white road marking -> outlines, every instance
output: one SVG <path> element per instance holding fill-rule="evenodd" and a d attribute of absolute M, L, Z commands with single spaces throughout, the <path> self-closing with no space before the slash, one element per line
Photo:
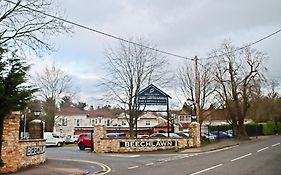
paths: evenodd
<path fill-rule="evenodd" d="M 133 158 L 140 157 L 140 155 L 133 155 L 129 156 L 129 157 Z"/>
<path fill-rule="evenodd" d="M 133 167 L 128 167 L 128 169 L 134 169 L 140 167 L 138 166 L 131 166 Z"/>
<path fill-rule="evenodd" d="M 257 151 L 258 152 L 264 151 L 265 150 L 269 148 L 270 147 L 267 147 L 263 148 Z"/>
<path fill-rule="evenodd" d="M 231 160 L 231 162 L 244 158 L 253 154 L 251 153 L 244 155 L 237 158 Z"/>
<path fill-rule="evenodd" d="M 155 163 L 146 163 L 148 164 L 144 164 L 147 166 L 153 165 Z"/>
<path fill-rule="evenodd" d="M 220 164 L 213 166 L 203 170 L 190 174 L 193 175 L 199 174 L 205 172 L 209 170 L 211 170 L 218 167 L 222 166 L 224 164 Z"/>
<path fill-rule="evenodd" d="M 281 143 L 277 143 L 270 146 L 274 147 L 280 144 Z"/>
<path fill-rule="evenodd" d="M 120 154 L 109 154 L 105 156 L 115 157 L 119 157 L 123 158 L 121 157 L 126 158 L 136 158 L 142 156 L 140 155 L 134 155 L 122 154 L 124 155 Z"/>

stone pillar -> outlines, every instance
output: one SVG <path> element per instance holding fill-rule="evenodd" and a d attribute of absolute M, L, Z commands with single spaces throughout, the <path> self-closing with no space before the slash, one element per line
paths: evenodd
<path fill-rule="evenodd" d="M 29 124 L 29 138 L 32 139 L 44 139 L 40 137 L 43 135 L 42 134 L 41 131 L 42 133 L 42 122 L 41 120 L 35 119 L 36 120 L 32 120 Z"/>
<path fill-rule="evenodd" d="M 190 137 L 191 139 L 190 138 L 189 143 L 190 147 L 199 147 L 201 146 L 200 135 L 200 124 L 196 122 L 192 122 L 189 126 Z M 190 143 L 191 142 L 193 143 Z"/>
<path fill-rule="evenodd" d="M 106 130 L 104 126 L 102 125 L 98 125 L 94 126 L 94 152 L 98 153 L 102 153 L 104 152 L 103 145 L 101 139 L 102 138 L 104 138 L 106 134 Z"/>
<path fill-rule="evenodd" d="M 4 163 L 4 167 L 2 167 L 0 172 L 3 173 L 12 172 L 16 172 L 20 163 L 20 159 L 22 159 L 18 155 L 19 143 L 18 145 L 19 139 L 20 119 L 20 113 L 18 112 L 14 112 L 10 115 L 8 115 L 4 117 L 3 129 L 3 133 L 2 152 L 2 156 L 1 156 Z"/>

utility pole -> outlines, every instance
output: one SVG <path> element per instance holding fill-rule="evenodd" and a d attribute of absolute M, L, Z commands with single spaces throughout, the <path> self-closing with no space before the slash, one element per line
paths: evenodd
<path fill-rule="evenodd" d="M 198 64 L 198 59 L 196 55 L 194 59 L 195 63 L 195 98 L 196 114 L 196 120 L 199 124 L 200 120 L 200 99 L 199 84 L 199 79 Z"/>

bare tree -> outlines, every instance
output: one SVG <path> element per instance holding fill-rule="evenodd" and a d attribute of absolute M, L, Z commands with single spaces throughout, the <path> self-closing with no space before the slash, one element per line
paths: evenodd
<path fill-rule="evenodd" d="M 270 88 L 268 93 L 268 97 L 274 99 L 278 97 L 278 94 L 277 89 L 280 84 L 277 80 L 271 79 L 267 81 L 267 83 Z"/>
<path fill-rule="evenodd" d="M 71 77 L 59 68 L 57 67 L 53 64 L 52 66 L 46 66 L 43 71 L 38 73 L 38 71 L 36 74 L 33 78 L 33 82 L 35 86 L 39 88 L 39 91 L 38 96 L 42 98 L 44 102 L 43 103 L 43 108 L 46 113 L 45 119 L 46 125 L 46 129 L 48 130 L 52 130 L 54 125 L 54 120 L 55 114 L 57 107 L 64 96 L 73 96 L 74 92 L 72 88 L 72 86 Z"/>
<path fill-rule="evenodd" d="M 214 69 L 214 73 L 217 86 L 216 88 L 217 96 L 222 107 L 226 109 L 230 118 L 234 128 L 235 136 L 246 136 L 244 125 L 244 120 L 250 107 L 250 101 L 256 92 L 256 87 L 258 82 L 262 82 L 264 78 L 263 74 L 266 69 L 263 64 L 265 58 L 266 58 L 265 54 L 249 47 L 240 50 L 226 41 L 221 45 L 220 49 L 212 51 L 212 56 L 216 57 Z"/>
<path fill-rule="evenodd" d="M 66 26 L 63 22 L 57 19 L 51 18 L 42 13 L 51 14 L 60 17 L 59 10 L 55 9 L 55 5 L 53 1 L 54 0 L 0 0 L 0 7 L 0 45 L 7 44 L 18 50 L 22 51 L 23 54 L 27 47 L 39 55 L 43 51 L 49 51 L 53 49 L 53 45 L 50 41 L 51 36 L 64 32 L 70 32 L 70 27 Z"/>
<path fill-rule="evenodd" d="M 166 79 L 164 78 L 167 72 L 164 67 L 166 64 L 166 59 L 160 55 L 156 52 L 149 49 L 145 47 L 138 46 L 121 41 L 120 42 L 119 47 L 115 49 L 111 48 L 107 50 L 105 55 L 107 59 L 106 69 L 109 74 L 105 80 L 103 84 L 107 89 L 107 96 L 116 101 L 126 106 L 127 110 L 129 113 L 129 118 L 130 134 L 132 137 L 133 129 L 135 124 L 134 119 L 136 108 L 134 100 L 134 96 L 145 86 L 149 85 L 151 83 L 165 83 Z M 138 39 L 138 43 L 142 45 L 149 46 L 151 47 L 149 42 L 145 41 L 142 39 Z"/>
<path fill-rule="evenodd" d="M 192 104 L 192 108 L 201 111 L 200 114 L 203 114 L 203 111 L 206 110 L 207 106 L 211 104 L 212 94 L 214 91 L 213 75 L 210 70 L 210 65 L 208 64 L 203 65 L 201 64 L 199 71 L 200 72 L 199 81 L 200 102 L 199 107 L 201 109 L 196 109 L 195 100 L 195 81 L 194 68 L 189 65 L 192 65 L 188 62 L 185 63 L 187 64 L 185 64 L 179 68 L 178 75 L 180 89 L 187 102 L 191 102 Z M 200 115 L 199 120 L 201 126 L 203 122 L 208 116 L 209 115 L 207 115 Z"/>

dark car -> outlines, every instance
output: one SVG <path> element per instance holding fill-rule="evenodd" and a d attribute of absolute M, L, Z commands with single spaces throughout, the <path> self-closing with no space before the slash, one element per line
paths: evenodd
<path fill-rule="evenodd" d="M 168 137 L 168 133 L 155 133 L 149 136 L 150 137 Z M 174 133 L 169 133 L 169 137 L 172 138 L 182 138 L 182 137 Z"/>
<path fill-rule="evenodd" d="M 84 150 L 86 148 L 91 148 L 93 144 L 91 141 L 91 133 L 84 133 L 80 135 L 77 141 L 77 144 L 80 150 Z"/>
<path fill-rule="evenodd" d="M 221 139 L 228 138 L 227 134 L 225 132 L 221 131 L 217 132 L 219 131 L 211 131 L 210 133 L 216 136 L 216 138 Z"/>
<path fill-rule="evenodd" d="M 106 136 L 106 138 L 125 138 L 126 136 L 126 134 L 122 133 L 107 133 Z"/>
<path fill-rule="evenodd" d="M 184 138 L 189 138 L 189 133 L 187 132 L 182 131 L 174 133 Z"/>

